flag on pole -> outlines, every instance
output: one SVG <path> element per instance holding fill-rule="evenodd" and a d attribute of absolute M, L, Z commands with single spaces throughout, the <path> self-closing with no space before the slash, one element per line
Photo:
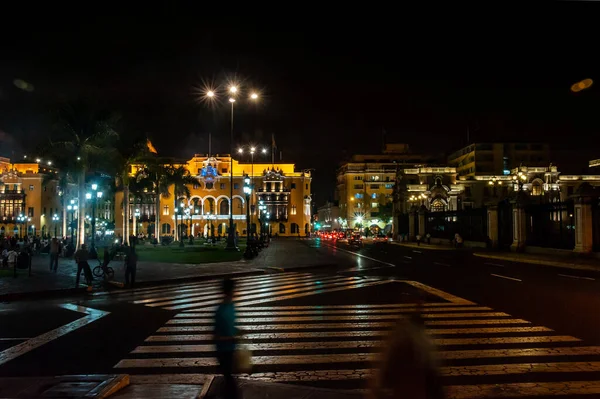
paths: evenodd
<path fill-rule="evenodd" d="M 147 145 L 148 150 L 152 153 L 157 154 L 157 151 L 151 142 L 150 139 L 147 139 L 146 145 Z"/>

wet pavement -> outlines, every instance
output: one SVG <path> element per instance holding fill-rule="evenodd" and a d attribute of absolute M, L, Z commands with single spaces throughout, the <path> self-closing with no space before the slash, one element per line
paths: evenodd
<path fill-rule="evenodd" d="M 253 373 L 239 376 L 242 380 L 283 384 L 361 392 L 376 372 L 380 350 L 399 317 L 420 315 L 426 335 L 437 348 L 441 374 L 449 398 L 514 397 L 600 397 L 600 321 L 595 310 L 600 304 L 597 280 L 564 279 L 556 270 L 517 263 L 490 263 L 465 251 L 430 251 L 400 246 L 372 245 L 353 253 L 344 246 L 310 240 L 282 241 L 279 264 L 276 257 L 258 267 L 266 268 L 262 274 L 238 277 L 236 296 L 239 327 L 246 331 L 244 345 L 253 352 Z M 0 365 L 0 376 L 43 375 L 85 373 L 130 373 L 134 391 L 147 389 L 135 385 L 155 385 L 156 392 L 170 385 L 185 398 L 185 386 L 196 393 L 217 369 L 212 337 L 214 308 L 221 300 L 220 280 L 208 280 L 94 294 L 68 303 L 107 314 Z M 22 338 L 34 338 L 73 321 L 61 301 L 47 302 L 40 308 L 34 302 L 16 303 L 0 311 L 0 338 L 28 334 Z M 298 258 L 304 269 L 282 271 L 274 264 L 294 266 L 287 258 Z"/>

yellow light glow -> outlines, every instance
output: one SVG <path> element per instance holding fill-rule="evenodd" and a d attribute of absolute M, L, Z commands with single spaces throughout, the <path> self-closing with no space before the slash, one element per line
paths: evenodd
<path fill-rule="evenodd" d="M 232 103 L 236 102 L 235 101 L 235 99 L 233 98 L 229 98 L 229 102 Z"/>
<path fill-rule="evenodd" d="M 237 93 L 238 89 L 237 86 L 233 85 L 229 87 L 229 92 L 233 94 Z"/>
<path fill-rule="evenodd" d="M 238 153 L 242 154 L 243 153 L 243 149 L 241 148 L 239 148 L 238 151 Z"/>
<path fill-rule="evenodd" d="M 207 90 L 206 96 L 210 98 L 214 97 L 215 95 L 214 91 L 210 90 L 208 92 Z"/>
<path fill-rule="evenodd" d="M 257 93 L 252 93 L 250 97 L 250 98 L 254 100 L 258 99 L 258 97 L 259 97 Z"/>

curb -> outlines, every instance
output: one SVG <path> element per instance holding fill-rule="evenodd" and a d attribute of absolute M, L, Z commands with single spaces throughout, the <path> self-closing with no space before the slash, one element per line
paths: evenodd
<path fill-rule="evenodd" d="M 13 293 L 0 295 L 0 302 L 8 302 L 27 299 L 57 298 L 72 295 L 88 294 L 85 288 L 68 288 L 64 289 L 48 290 L 40 291 Z M 225 273 L 190 277 L 178 278 L 150 281 L 145 281 L 136 283 L 136 288 L 149 287 L 172 284 L 200 281 L 223 278 L 228 276 L 241 277 L 264 274 L 265 270 L 258 270 L 254 271 L 233 273 Z M 117 289 L 110 289 L 108 290 L 100 290 L 90 293 L 91 296 L 108 295 Z M 123 284 L 121 282 L 115 281 L 113 285 Z"/>
<path fill-rule="evenodd" d="M 573 270 L 578 270 L 594 272 L 600 272 L 600 267 L 596 267 L 589 265 L 580 265 L 575 263 L 571 263 L 557 262 L 548 260 L 527 258 L 521 259 L 508 257 L 500 255 L 490 254 L 484 253 L 478 252 L 480 253 L 473 253 L 473 255 L 477 257 L 484 258 L 502 260 L 510 262 L 516 262 L 532 264 Z"/>
<path fill-rule="evenodd" d="M 197 399 L 204 399 L 209 392 L 212 384 L 215 378 L 215 376 L 213 375 L 209 375 L 204 383 L 201 391 L 197 397 Z"/>
<path fill-rule="evenodd" d="M 122 389 L 130 385 L 130 376 L 127 374 L 119 374 L 103 388 L 101 392 L 96 395 L 97 398 L 103 398 L 101 399 L 107 398 L 116 393 Z"/>

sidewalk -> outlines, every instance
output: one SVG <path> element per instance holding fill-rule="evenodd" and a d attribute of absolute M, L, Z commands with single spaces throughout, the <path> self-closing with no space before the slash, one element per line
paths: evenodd
<path fill-rule="evenodd" d="M 106 398 L 125 387 L 129 384 L 129 375 L 123 374 L 117 375 L 81 375 L 46 377 L 36 377 L 30 378 L 26 377 L 4 378 L 0 378 L 0 397 L 5 399 L 32 398 Z"/>
<path fill-rule="evenodd" d="M 475 256 L 491 259 L 501 260 L 526 263 L 560 268 L 564 268 L 578 270 L 591 271 L 600 272 L 600 260 L 582 257 L 572 256 L 555 256 L 539 254 L 518 253 L 486 252 L 478 252 L 473 254 Z"/>
<path fill-rule="evenodd" d="M 334 258 L 295 239 L 277 239 L 270 242 L 270 246 L 259 253 L 258 257 L 250 261 L 245 261 L 198 264 L 186 264 L 151 262 L 139 262 L 137 270 L 136 283 L 139 286 L 172 282 L 217 278 L 225 276 L 239 276 L 264 273 L 270 270 L 288 271 L 306 268 L 331 266 L 335 264 Z M 58 273 L 54 273 L 49 270 L 49 256 L 43 254 L 32 257 L 32 276 L 28 277 L 28 270 L 18 270 L 18 277 L 0 277 L 0 301 L 14 300 L 34 296 L 57 296 L 84 292 L 86 287 L 83 275 L 80 280 L 80 287 L 75 287 L 75 278 L 77 267 L 74 261 L 70 259 L 59 258 Z M 123 261 L 113 261 L 110 265 L 115 271 L 115 281 L 120 282 L 124 281 L 124 272 Z M 103 279 L 94 278 L 94 292 L 105 290 Z M 96 260 L 90 260 L 90 265 L 92 269 L 99 264 Z"/>
<path fill-rule="evenodd" d="M 440 245 L 422 243 L 419 245 L 413 242 L 408 242 L 390 241 L 389 244 L 401 246 L 418 249 L 437 250 L 445 250 L 443 251 L 458 250 L 450 245 L 446 245 L 438 244 Z"/>

